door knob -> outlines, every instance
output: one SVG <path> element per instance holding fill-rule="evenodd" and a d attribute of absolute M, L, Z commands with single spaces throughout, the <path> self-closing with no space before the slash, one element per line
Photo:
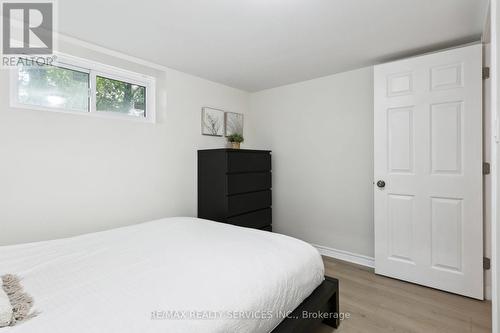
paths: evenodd
<path fill-rule="evenodd" d="M 384 188 L 386 184 L 385 181 L 381 180 L 378 180 L 380 181 L 376 181 L 378 182 L 376 183 L 379 188 Z"/>

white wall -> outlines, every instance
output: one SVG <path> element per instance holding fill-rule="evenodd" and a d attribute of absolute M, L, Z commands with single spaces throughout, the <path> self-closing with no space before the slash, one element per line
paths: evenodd
<path fill-rule="evenodd" d="M 276 88 L 252 94 L 250 98 L 250 109 L 255 122 L 255 142 L 257 146 L 273 150 L 273 226 L 278 232 L 297 237 L 311 243 L 373 257 L 374 251 L 373 212 L 373 75 L 370 67 Z"/>
<path fill-rule="evenodd" d="M 248 113 L 248 93 L 171 70 L 160 70 L 138 65 L 67 43 L 60 43 L 61 51 L 77 56 L 88 58 L 154 76 L 158 79 L 157 124 L 151 124 L 122 120 L 107 119 L 43 111 L 9 109 L 8 90 L 8 74 L 6 70 L 0 70 L 0 245 L 56 238 L 116 227 L 168 216 L 196 216 L 196 150 L 200 148 L 221 147 L 225 145 L 224 139 L 200 135 L 201 106 L 211 106 L 235 112 Z M 247 114 L 245 120 L 248 125 L 251 121 Z M 250 131 L 246 135 L 251 143 Z"/>

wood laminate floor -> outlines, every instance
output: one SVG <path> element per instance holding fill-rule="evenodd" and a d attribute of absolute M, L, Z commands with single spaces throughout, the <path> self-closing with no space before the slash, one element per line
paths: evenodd
<path fill-rule="evenodd" d="M 326 275 L 338 278 L 340 283 L 340 311 L 350 313 L 351 317 L 342 321 L 340 328 L 336 330 L 324 325 L 311 333 L 339 333 L 418 332 L 455 333 L 468 332 L 481 333 L 491 332 L 491 303 L 486 301 L 480 301 L 393 279 L 375 275 L 372 269 L 366 268 L 324 257 Z"/>

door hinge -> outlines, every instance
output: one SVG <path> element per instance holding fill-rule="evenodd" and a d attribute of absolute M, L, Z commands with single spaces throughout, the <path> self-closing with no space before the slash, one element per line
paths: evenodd
<path fill-rule="evenodd" d="M 483 260 L 483 268 L 484 270 L 488 270 L 492 267 L 491 266 L 490 258 L 484 257 Z"/>
<path fill-rule="evenodd" d="M 489 175 L 491 171 L 490 163 L 488 162 L 483 162 L 483 175 Z"/>
<path fill-rule="evenodd" d="M 482 72 L 483 81 L 484 80 L 489 79 L 490 77 L 490 67 L 483 67 Z"/>

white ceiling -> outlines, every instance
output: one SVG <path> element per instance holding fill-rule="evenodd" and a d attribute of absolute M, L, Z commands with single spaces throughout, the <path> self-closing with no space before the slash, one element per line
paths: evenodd
<path fill-rule="evenodd" d="M 59 5 L 59 32 L 70 36 L 230 86 L 250 91 L 254 91 L 323 76 L 422 52 L 479 40 L 487 13 L 488 0 L 141 0 L 60 0 Z"/>

